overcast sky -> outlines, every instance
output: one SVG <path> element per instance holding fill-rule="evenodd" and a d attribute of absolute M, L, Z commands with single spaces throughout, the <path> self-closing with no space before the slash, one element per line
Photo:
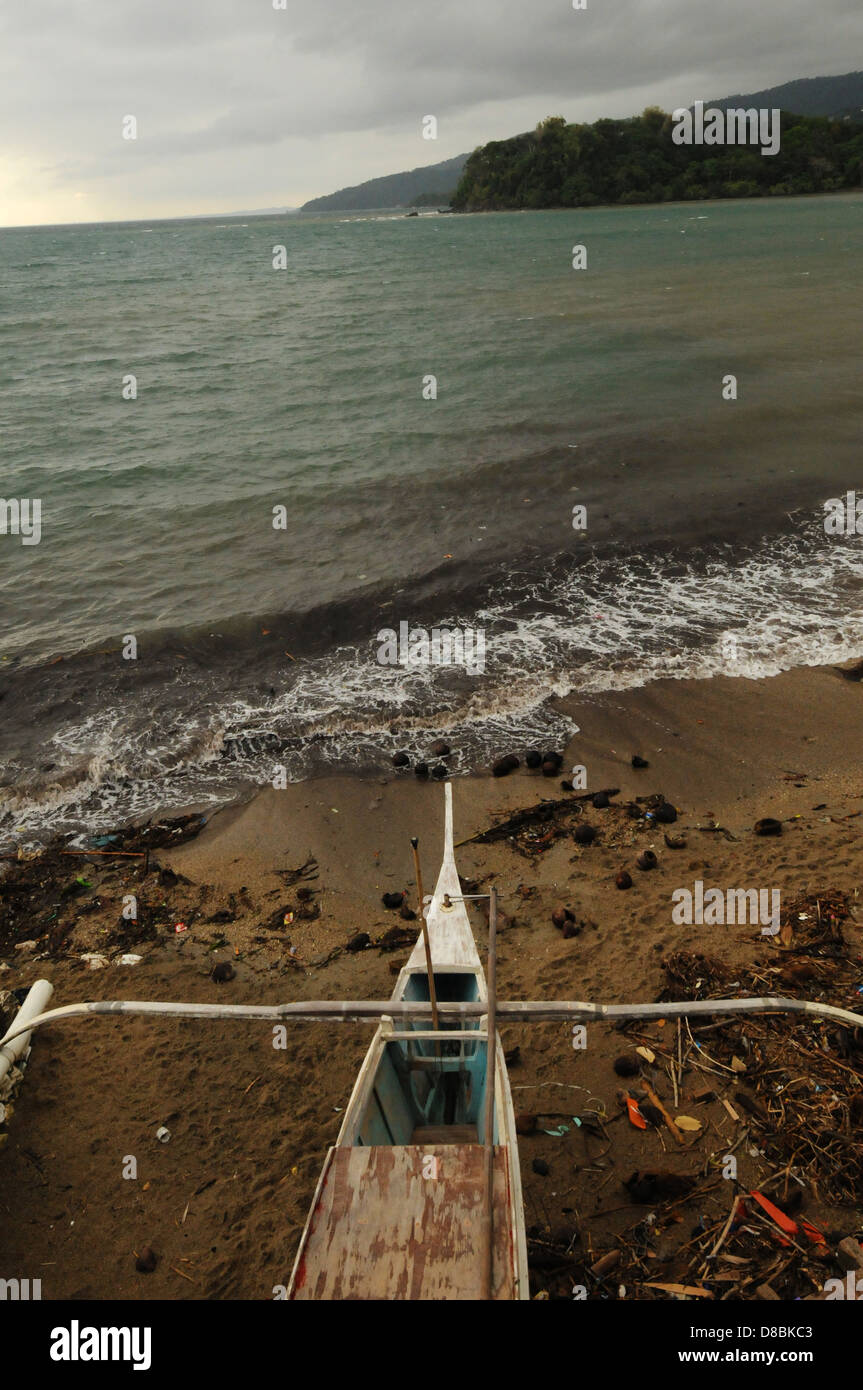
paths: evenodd
<path fill-rule="evenodd" d="M 553 112 L 573 121 L 634 114 L 650 103 L 672 108 L 805 76 L 837 74 L 863 67 L 863 7 L 860 0 L 587 0 L 587 10 L 574 11 L 571 0 L 286 0 L 287 9 L 274 9 L 274 0 L 0 0 L 0 225 L 154 217 L 299 205 L 307 199 L 375 176 L 436 162 L 525 129 Z M 422 117 L 431 114 L 439 121 L 437 141 L 422 139 Z M 138 140 L 122 139 L 122 120 L 131 114 L 138 120 Z"/>

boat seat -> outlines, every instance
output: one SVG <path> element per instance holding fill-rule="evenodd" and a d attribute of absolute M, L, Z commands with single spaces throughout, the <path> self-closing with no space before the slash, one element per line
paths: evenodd
<path fill-rule="evenodd" d="M 414 1129 L 410 1143 L 414 1146 L 442 1144 L 476 1144 L 480 1143 L 476 1125 L 440 1125 L 432 1126 L 418 1127 Z"/>

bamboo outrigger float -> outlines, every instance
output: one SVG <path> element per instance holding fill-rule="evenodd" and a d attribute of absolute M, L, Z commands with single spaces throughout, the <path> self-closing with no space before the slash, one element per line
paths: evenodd
<path fill-rule="evenodd" d="M 605 1005 L 582 1001 L 496 1001 L 496 894 L 491 889 L 489 909 L 488 983 L 482 970 L 454 859 L 451 785 L 446 784 L 444 857 L 433 895 L 422 911 L 420 936 L 389 1000 L 300 1002 L 273 1006 L 198 1004 L 146 1001 L 90 1001 L 46 1010 L 53 986 L 37 980 L 0 1044 L 0 1082 L 27 1051 L 33 1031 L 46 1024 L 90 1016 L 130 1015 L 284 1023 L 291 1021 L 375 1022 L 378 1026 L 354 1086 L 337 1141 L 328 1151 L 286 1293 L 290 1299 L 527 1299 L 528 1276 L 518 1150 L 510 1087 L 496 1022 L 593 1021 L 780 1012 L 801 1013 L 863 1028 L 863 1016 L 828 1004 L 778 997 L 644 1004 Z M 423 899 L 417 858 L 420 904 Z"/>

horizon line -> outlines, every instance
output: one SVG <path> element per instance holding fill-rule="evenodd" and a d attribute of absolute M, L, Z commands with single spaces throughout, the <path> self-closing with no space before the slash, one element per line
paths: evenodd
<path fill-rule="evenodd" d="M 212 218 L 263 217 L 276 217 L 291 214 L 300 214 L 302 207 L 287 207 L 282 210 L 251 210 L 226 213 L 198 214 L 190 213 L 166 216 L 123 218 L 107 218 L 85 221 L 50 223 L 0 224 L 0 231 L 12 230 L 61 229 L 76 227 L 93 227 L 109 225 L 133 225 L 145 222 L 158 223 L 191 220 L 208 220 Z"/>

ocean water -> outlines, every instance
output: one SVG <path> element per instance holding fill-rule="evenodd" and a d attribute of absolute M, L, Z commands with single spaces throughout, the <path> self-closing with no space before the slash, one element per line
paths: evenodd
<path fill-rule="evenodd" d="M 385 767 L 397 747 L 422 755 L 434 734 L 448 732 L 464 769 L 503 747 L 567 736 L 552 696 L 624 688 L 664 676 L 765 675 L 792 665 L 844 659 L 863 648 L 862 538 L 824 535 L 823 501 L 863 487 L 863 200 L 860 196 L 472 216 L 337 214 L 0 230 L 0 496 L 41 500 L 40 544 L 0 533 L 0 834 L 6 844 L 53 831 L 93 831 L 157 809 L 221 799 L 283 767 L 292 780 L 332 767 Z M 485 669 L 379 664 L 379 631 L 402 623 L 483 631 Z M 738 377 L 738 400 L 722 400 L 726 375 Z M 587 247 L 587 270 L 571 268 L 576 244 Z M 587 508 L 587 530 L 572 529 L 576 505 Z M 137 399 L 122 397 L 127 375 L 137 378 Z M 126 636 L 137 639 L 137 659 L 123 659 Z M 272 268 L 280 244 L 287 268 Z"/>

